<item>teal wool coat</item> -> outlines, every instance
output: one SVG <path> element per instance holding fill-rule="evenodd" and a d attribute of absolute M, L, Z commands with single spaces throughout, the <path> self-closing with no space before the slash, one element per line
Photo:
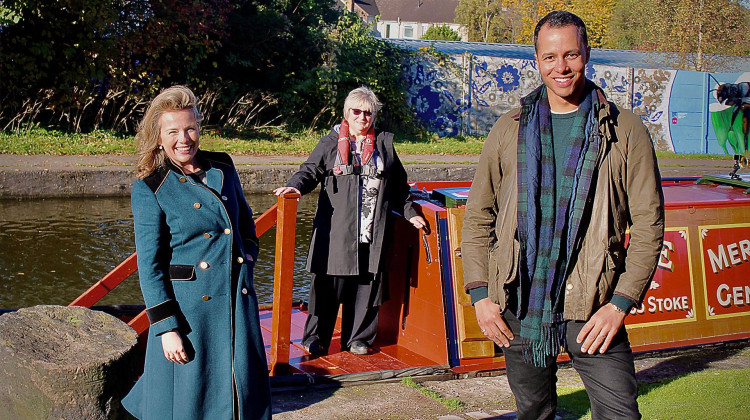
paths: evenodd
<path fill-rule="evenodd" d="M 206 172 L 206 184 L 197 181 L 169 163 L 144 179 L 135 181 L 131 196 L 140 283 L 150 322 L 144 373 L 123 401 L 124 408 L 140 419 L 270 419 L 270 394 L 266 357 L 260 329 L 257 300 L 253 284 L 253 266 L 258 253 L 258 243 L 251 211 L 244 197 L 238 175 L 228 154 L 199 151 L 197 156 Z M 180 332 L 190 360 L 185 366 L 168 361 L 163 354 L 160 335 L 175 328 Z M 233 402 L 236 394 L 239 409 L 236 413 Z"/>

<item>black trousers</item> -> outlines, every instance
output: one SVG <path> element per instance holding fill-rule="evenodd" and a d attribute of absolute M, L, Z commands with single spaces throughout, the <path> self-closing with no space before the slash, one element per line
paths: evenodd
<path fill-rule="evenodd" d="M 569 321 L 566 325 L 567 352 L 571 358 L 573 366 L 579 374 L 583 382 L 591 404 L 592 419 L 641 419 L 636 399 L 638 391 L 633 356 L 625 328 L 621 328 L 604 354 L 596 353 L 592 355 L 581 352 L 581 344 L 576 343 L 576 338 L 585 323 L 577 321 Z M 556 378 L 557 366 L 553 361 L 547 368 L 540 368 L 524 362 L 520 341 L 520 322 L 511 311 L 506 310 L 502 315 L 515 337 L 509 348 L 503 348 L 506 361 L 507 377 L 516 401 L 518 419 L 554 419 L 557 407 Z"/>
<path fill-rule="evenodd" d="M 369 258 L 368 247 L 361 244 L 359 255 L 360 275 L 354 276 L 333 276 L 322 274 L 312 274 L 307 317 L 302 341 L 303 345 L 307 345 L 317 340 L 322 347 L 327 349 L 330 345 L 340 305 L 342 306 L 341 347 L 343 351 L 347 350 L 353 341 L 361 341 L 370 346 L 374 342 L 378 327 L 379 299 L 381 291 L 380 285 L 381 277 L 367 272 L 367 262 Z"/>

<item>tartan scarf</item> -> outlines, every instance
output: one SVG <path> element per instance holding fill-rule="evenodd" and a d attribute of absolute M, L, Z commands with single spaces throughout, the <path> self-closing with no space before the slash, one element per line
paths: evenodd
<path fill-rule="evenodd" d="M 592 182 L 601 143 L 597 115 L 602 106 L 597 95 L 598 88 L 588 80 L 584 98 L 576 113 L 573 136 L 568 143 L 564 174 L 556 174 L 549 100 L 546 86 L 541 86 L 523 99 L 518 138 L 518 238 L 521 245 L 520 256 L 518 317 L 521 321 L 521 341 L 525 362 L 544 368 L 553 362 L 564 342 L 563 301 L 561 294 L 565 281 L 567 263 L 576 240 Z M 560 195 L 556 196 L 556 177 L 562 177 Z M 561 241 L 566 243 L 566 252 L 561 254 Z"/>

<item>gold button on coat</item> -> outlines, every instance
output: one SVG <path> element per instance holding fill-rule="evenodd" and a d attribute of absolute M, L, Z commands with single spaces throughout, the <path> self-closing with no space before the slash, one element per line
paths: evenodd
<path fill-rule="evenodd" d="M 206 238 L 210 238 L 213 236 L 209 233 L 207 232 L 202 235 Z"/>
<path fill-rule="evenodd" d="M 207 301 L 211 299 L 211 297 L 209 296 L 204 295 L 203 297 L 202 295 L 202 300 L 205 301 Z"/>
<path fill-rule="evenodd" d="M 243 257 L 237 257 L 236 261 L 238 261 L 236 262 L 242 264 L 244 261 Z"/>
<path fill-rule="evenodd" d="M 204 270 L 208 268 L 209 268 L 209 264 L 205 261 L 201 261 L 199 264 L 199 267 Z"/>
<path fill-rule="evenodd" d="M 571 284 L 567 284 L 566 288 L 568 289 L 566 290 L 571 290 L 573 289 L 573 285 Z"/>
<path fill-rule="evenodd" d="M 195 209 L 199 209 L 201 208 L 201 204 L 197 202 L 193 204 L 193 206 Z"/>
<path fill-rule="evenodd" d="M 188 180 L 184 177 L 180 177 L 179 180 L 179 182 L 184 183 Z"/>
<path fill-rule="evenodd" d="M 231 234 L 231 230 L 229 228 L 225 228 L 227 229 L 224 229 L 224 233 L 227 235 Z"/>

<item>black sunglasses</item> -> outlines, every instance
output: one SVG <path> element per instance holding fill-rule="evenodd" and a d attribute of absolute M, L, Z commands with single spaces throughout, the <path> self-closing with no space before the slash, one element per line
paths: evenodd
<path fill-rule="evenodd" d="M 356 117 L 362 113 L 367 117 L 371 117 L 373 112 L 364 110 L 353 108 L 351 110 Z"/>

